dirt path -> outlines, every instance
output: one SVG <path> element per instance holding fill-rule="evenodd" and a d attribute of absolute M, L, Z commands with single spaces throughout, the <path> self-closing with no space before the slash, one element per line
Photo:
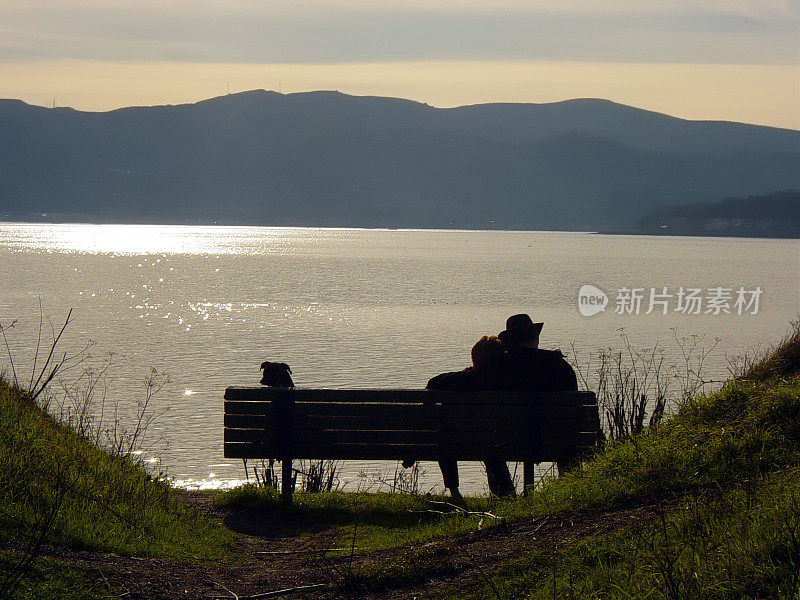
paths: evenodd
<path fill-rule="evenodd" d="M 604 510 L 580 511 L 539 518 L 525 519 L 417 547 L 407 547 L 350 556 L 331 556 L 328 551 L 340 542 L 336 530 L 304 522 L 300 518 L 254 510 L 213 508 L 211 501 L 212 493 L 192 492 L 183 495 L 185 501 L 195 509 L 221 521 L 237 534 L 236 546 L 230 556 L 221 561 L 200 564 L 158 559 L 126 557 L 112 554 L 47 548 L 45 554 L 64 559 L 85 571 L 97 587 L 123 591 L 132 600 L 157 600 L 266 597 L 297 599 L 371 598 L 378 599 L 425 598 L 439 585 L 448 584 L 461 589 L 472 589 L 483 584 L 483 572 L 505 561 L 535 549 L 552 553 L 577 539 L 614 530 L 652 517 L 653 509 L 646 502 L 636 502 Z M 446 557 L 446 568 L 426 581 L 370 592 L 358 587 L 347 589 L 342 585 L 349 569 L 356 573 L 379 561 L 407 561 L 424 560 L 433 554 Z M 262 594 L 304 586 L 318 586 L 277 596 Z"/>

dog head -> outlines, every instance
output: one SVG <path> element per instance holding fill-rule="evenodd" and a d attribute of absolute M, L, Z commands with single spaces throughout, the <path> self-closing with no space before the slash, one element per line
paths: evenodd
<path fill-rule="evenodd" d="M 264 372 L 260 384 L 274 387 L 295 387 L 291 377 L 291 368 L 286 363 L 265 361 L 261 365 L 260 369 Z"/>

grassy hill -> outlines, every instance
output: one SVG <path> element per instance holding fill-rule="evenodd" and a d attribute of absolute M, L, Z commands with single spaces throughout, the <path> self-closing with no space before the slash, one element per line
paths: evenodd
<path fill-rule="evenodd" d="M 462 533 L 445 553 L 425 551 L 424 540 L 409 535 L 409 529 L 396 537 L 396 544 L 418 548 L 401 562 L 395 554 L 370 564 L 347 583 L 360 594 L 392 597 L 390 590 L 404 587 L 402 582 L 441 578 L 441 573 L 457 573 L 461 576 L 444 580 L 432 597 L 525 599 L 566 598 L 657 598 L 680 599 L 717 598 L 797 598 L 800 591 L 800 342 L 799 328 L 779 347 L 717 393 L 686 401 L 674 417 L 627 442 L 612 442 L 580 471 L 575 471 L 545 485 L 525 498 L 493 503 L 474 499 L 467 505 L 473 516 L 463 513 L 439 524 L 439 530 L 424 522 L 415 527 L 431 539 Z M 480 566 L 481 544 L 463 533 L 475 529 L 487 510 L 504 521 L 497 534 L 500 544 L 515 546 L 511 556 L 485 562 L 467 583 L 458 581 L 469 571 L 458 567 L 458 555 L 464 552 Z M 389 545 L 385 520 L 379 525 L 360 522 L 359 547 L 373 547 L 376 541 Z M 306 495 L 303 510 L 319 515 L 321 502 L 340 507 L 348 503 Z M 228 492 L 231 503 L 254 502 L 257 490 Z M 517 523 L 532 534 L 518 538 L 501 530 Z M 274 495 L 263 493 L 263 507 L 276 506 Z M 554 532 L 547 529 L 555 518 L 563 524 Z M 573 528 L 562 523 L 587 521 L 587 525 Z M 422 598 L 423 585 L 414 589 Z"/>
<path fill-rule="evenodd" d="M 0 381 L 0 541 L 0 585 L 7 587 L 21 574 L 16 598 L 179 598 L 190 594 L 214 596 L 208 588 L 273 590 L 288 581 L 317 583 L 315 598 L 500 598 L 504 599 L 575 598 L 703 598 L 794 599 L 800 597 L 800 327 L 783 344 L 714 394 L 686 400 L 676 415 L 626 442 L 611 442 L 579 470 L 542 485 L 523 499 L 468 498 L 464 508 L 441 503 L 445 499 L 414 495 L 353 493 L 296 494 L 296 506 L 283 507 L 273 489 L 250 486 L 218 495 L 210 516 L 200 516 L 161 480 L 154 479 L 125 456 L 102 451 L 58 422 L 7 383 Z M 25 551 L 41 543 L 51 549 L 29 567 Z M 135 588 L 135 582 L 153 571 L 156 559 L 160 574 Z M 255 535 L 253 528 L 262 521 L 268 524 Z M 126 563 L 119 555 L 134 555 Z"/>
<path fill-rule="evenodd" d="M 226 550 L 233 536 L 218 523 L 200 517 L 181 503 L 165 481 L 154 478 L 126 455 L 103 450 L 57 421 L 23 392 L 0 378 L 0 540 L 15 551 L 0 551 L 0 598 L 5 598 L 16 576 L 26 572 L 26 555 L 37 554 L 42 544 L 51 543 L 79 549 L 143 556 L 157 556 L 184 559 L 217 557 Z M 35 587 L 31 597 L 52 597 L 47 590 L 61 589 L 59 597 L 93 597 L 66 571 L 58 570 L 26 580 L 45 584 L 40 596 Z M 68 591 L 75 584 L 75 595 Z"/>

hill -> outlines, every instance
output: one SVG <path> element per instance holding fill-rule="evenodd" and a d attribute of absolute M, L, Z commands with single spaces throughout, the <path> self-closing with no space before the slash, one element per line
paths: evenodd
<path fill-rule="evenodd" d="M 79 419 L 77 412 L 61 412 L 63 422 L 53 417 L 46 407 L 47 401 L 38 400 L 0 376 L 0 598 L 109 598 L 108 592 L 92 586 L 86 576 L 57 561 L 33 561 L 41 556 L 63 556 L 63 552 L 53 552 L 51 544 L 79 553 L 102 555 L 109 552 L 176 559 L 217 558 L 225 554 L 232 542 L 232 535 L 215 522 L 193 512 L 182 503 L 163 477 L 154 477 L 136 459 L 136 452 L 123 451 L 123 444 L 115 446 L 107 431 L 94 431 L 95 417 Z"/>
<path fill-rule="evenodd" d="M 702 203 L 683 206 L 669 206 L 656 209 L 640 221 L 639 228 L 644 232 L 654 234 L 681 235 L 716 235 L 762 237 L 762 236 L 800 238 L 800 191 L 784 191 L 761 196 L 753 196 L 746 198 L 729 198 L 719 202 Z"/>
<path fill-rule="evenodd" d="M 709 397 L 685 397 L 675 416 L 627 440 L 610 441 L 580 468 L 529 490 L 529 496 L 515 499 L 469 498 L 459 507 L 422 494 L 298 493 L 294 506 L 283 505 L 275 489 L 250 485 L 220 494 L 212 501 L 207 493 L 179 493 L 146 473 L 126 455 L 104 451 L 52 417 L 25 392 L 0 380 L 0 598 L 112 598 L 167 599 L 211 597 L 266 598 L 301 592 L 316 598 L 496 598 L 527 600 L 553 598 L 797 598 L 800 583 L 800 331 L 796 325 L 785 342 Z"/>
<path fill-rule="evenodd" d="M 443 109 L 401 99 L 351 96 L 331 91 L 284 95 L 260 90 L 177 106 L 133 107 L 102 113 L 35 107 L 16 100 L 0 100 L 0 218 L 14 220 L 205 223 L 330 226 L 443 227 L 526 229 L 629 229 L 654 208 L 800 187 L 800 132 L 735 123 L 687 121 L 602 100 L 582 99 L 549 104 L 490 104 Z"/>

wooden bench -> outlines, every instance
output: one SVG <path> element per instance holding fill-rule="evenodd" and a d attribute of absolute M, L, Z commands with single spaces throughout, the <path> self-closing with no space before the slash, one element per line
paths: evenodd
<path fill-rule="evenodd" d="M 226 458 L 275 458 L 282 462 L 282 493 L 284 500 L 291 501 L 292 486 L 283 484 L 292 480 L 292 459 L 367 460 L 426 460 L 451 459 L 473 461 L 497 458 L 524 463 L 524 485 L 534 484 L 534 465 L 541 462 L 572 463 L 596 446 L 599 423 L 595 394 L 588 392 L 474 392 L 468 393 L 427 390 L 363 390 L 229 387 L 225 392 L 224 453 Z"/>

